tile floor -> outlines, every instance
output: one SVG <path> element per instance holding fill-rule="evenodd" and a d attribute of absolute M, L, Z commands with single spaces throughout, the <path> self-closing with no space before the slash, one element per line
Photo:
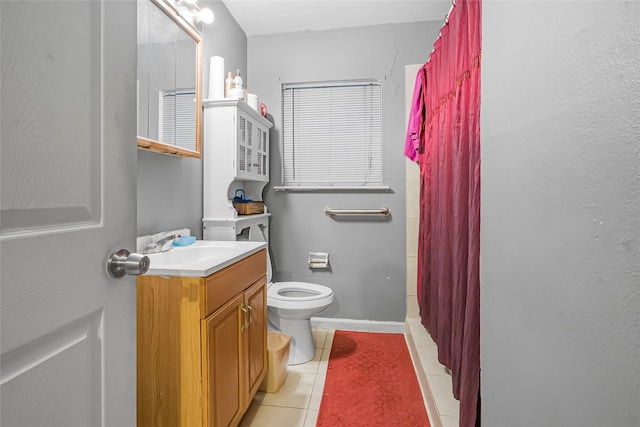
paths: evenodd
<path fill-rule="evenodd" d="M 334 331 L 325 329 L 313 329 L 316 348 L 316 357 L 311 361 L 304 364 L 289 366 L 287 378 L 278 393 L 267 393 L 258 391 L 255 398 L 241 422 L 240 427 L 315 427 L 324 386 Z M 453 398 L 451 391 L 451 380 L 437 360 L 435 345 L 418 320 L 407 319 L 405 335 L 423 393 L 424 398 L 431 422 L 431 427 L 454 427 L 458 425 L 459 402 Z"/>
<path fill-rule="evenodd" d="M 334 330 L 314 329 L 313 332 L 316 349 L 316 355 L 314 359 L 304 364 L 289 366 L 287 377 L 281 389 L 276 393 L 258 392 L 242 421 L 239 427 L 315 427 L 322 396 Z"/>
<path fill-rule="evenodd" d="M 432 427 L 459 427 L 459 401 L 453 397 L 451 377 L 445 370 L 444 366 L 439 363 L 437 357 L 437 347 L 433 340 L 422 325 L 419 318 L 407 318 L 405 325 L 405 335 L 414 366 L 420 384 Z"/>

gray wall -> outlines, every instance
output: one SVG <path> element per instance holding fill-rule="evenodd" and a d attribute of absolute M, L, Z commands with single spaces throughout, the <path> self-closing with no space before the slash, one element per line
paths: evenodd
<path fill-rule="evenodd" d="M 331 286 L 338 300 L 325 317 L 387 321 L 404 321 L 406 310 L 405 161 L 402 153 L 406 129 L 404 89 L 404 65 L 425 62 L 432 42 L 436 39 L 441 23 L 420 22 L 400 25 L 384 25 L 335 30 L 249 37 L 248 41 L 249 89 L 257 94 L 260 101 L 264 102 L 275 125 L 271 132 L 271 182 L 265 190 L 265 202 L 272 213 L 270 244 L 276 280 L 309 281 Z M 281 185 L 280 141 L 281 119 L 281 83 L 353 79 L 376 78 L 383 83 L 383 180 L 393 191 L 389 193 L 286 193 L 273 191 L 273 185 Z M 337 208 L 377 208 L 387 206 L 392 209 L 391 220 L 337 221 L 324 215 L 323 211 L 326 206 Z M 308 252 L 329 252 L 332 269 L 328 271 L 310 271 L 307 264 Z"/>
<path fill-rule="evenodd" d="M 138 197 L 137 234 L 142 235 L 186 227 L 191 229 L 192 235 L 202 238 L 202 161 L 198 159 L 175 157 L 142 150 L 138 150 L 138 179 L 137 183 Z M 202 26 L 203 41 L 203 98 L 208 95 L 209 65 L 209 57 L 216 55 L 225 57 L 225 66 L 229 72 L 237 69 L 246 70 L 247 46 L 247 39 L 245 34 L 224 6 L 219 0 L 200 1 L 200 6 L 211 8 L 215 16 L 214 24 Z"/>
<path fill-rule="evenodd" d="M 640 2 L 501 2 L 488 1 L 483 3 L 482 126 L 481 296 L 482 424 L 488 426 L 640 426 L 640 129 Z"/>

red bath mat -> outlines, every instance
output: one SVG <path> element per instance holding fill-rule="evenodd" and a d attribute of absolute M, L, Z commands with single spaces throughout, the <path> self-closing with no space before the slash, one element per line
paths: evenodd
<path fill-rule="evenodd" d="M 318 427 L 362 426 L 371 427 L 377 426 L 413 427 L 430 426 L 419 385 L 406 344 L 404 335 L 392 333 L 376 333 L 336 331 L 333 341 L 322 399 L 317 422 Z"/>

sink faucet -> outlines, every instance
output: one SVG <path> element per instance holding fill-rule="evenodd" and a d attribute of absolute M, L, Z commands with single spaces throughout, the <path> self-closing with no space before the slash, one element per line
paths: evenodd
<path fill-rule="evenodd" d="M 147 246 L 143 251 L 144 254 L 162 252 L 167 251 L 172 248 L 172 244 L 174 240 L 181 236 L 175 234 L 171 234 L 164 237 L 156 241 L 155 239 L 149 239 Z"/>
<path fill-rule="evenodd" d="M 166 251 L 172 248 L 172 242 L 180 236 L 173 234 L 165 237 L 161 239 L 156 242 L 156 247 L 160 247 L 159 251 L 162 252 Z"/>

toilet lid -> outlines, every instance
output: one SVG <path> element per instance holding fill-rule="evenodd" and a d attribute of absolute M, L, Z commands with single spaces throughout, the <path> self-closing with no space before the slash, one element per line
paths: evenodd
<path fill-rule="evenodd" d="M 258 225 L 252 225 L 249 229 L 249 241 L 260 242 L 266 242 L 265 236 Z M 271 260 L 268 247 L 267 248 L 267 282 L 271 284 L 272 276 L 272 269 Z"/>
<path fill-rule="evenodd" d="M 271 283 L 272 277 L 272 270 L 271 259 L 270 257 L 268 247 L 266 252 L 267 260 L 267 282 L 270 283 Z"/>

